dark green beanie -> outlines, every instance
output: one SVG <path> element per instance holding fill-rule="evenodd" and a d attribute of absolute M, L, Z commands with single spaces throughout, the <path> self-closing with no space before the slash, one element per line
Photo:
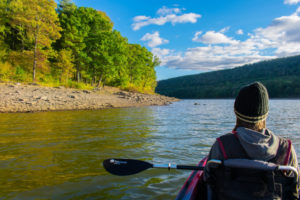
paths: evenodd
<path fill-rule="evenodd" d="M 235 100 L 234 109 L 237 118 L 238 118 L 243 121 L 250 123 L 256 123 L 267 118 L 269 108 L 268 103 L 269 99 L 267 90 L 264 85 L 259 82 L 255 82 L 251 84 L 244 87 L 240 90 L 238 95 Z"/>

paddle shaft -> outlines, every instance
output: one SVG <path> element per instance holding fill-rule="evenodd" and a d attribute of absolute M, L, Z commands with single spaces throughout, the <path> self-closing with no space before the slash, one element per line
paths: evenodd
<path fill-rule="evenodd" d="M 203 170 L 204 168 L 205 167 L 199 166 L 193 166 L 183 165 L 167 164 L 153 164 L 153 168 L 159 168 L 174 169 L 192 170 Z"/>
<path fill-rule="evenodd" d="M 115 175 L 123 176 L 135 174 L 150 168 L 163 168 L 168 169 L 193 170 L 203 170 L 204 168 L 205 167 L 197 166 L 179 165 L 168 163 L 170 164 L 153 164 L 145 161 L 130 159 L 120 159 L 110 158 L 112 159 L 107 159 L 103 161 L 103 165 L 106 170 L 111 173 Z"/>
<path fill-rule="evenodd" d="M 168 169 L 195 170 L 203 170 L 204 168 L 203 166 L 199 166 L 179 165 L 168 163 L 170 164 L 152 164 L 148 162 L 139 160 L 129 159 L 118 159 L 110 158 L 112 159 L 107 159 L 103 161 L 103 165 L 106 170 L 111 173 L 115 175 L 123 176 L 135 174 L 150 168 L 163 168 Z M 224 161 L 216 160 L 211 160 L 207 162 L 207 165 L 213 163 L 222 165 L 233 168 L 256 169 L 265 171 L 284 170 L 282 171 L 289 170 L 294 171 L 297 177 L 298 177 L 297 169 L 293 167 L 289 166 L 279 166 L 273 163 L 270 163 L 258 160 L 238 159 L 229 159 Z"/>

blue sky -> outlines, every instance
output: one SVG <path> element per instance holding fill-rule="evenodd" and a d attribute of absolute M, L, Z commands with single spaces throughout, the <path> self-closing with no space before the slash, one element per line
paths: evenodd
<path fill-rule="evenodd" d="M 275 58 L 296 55 L 300 55 L 300 0 L 185 0 L 73 0 L 77 6 L 91 7 L 106 12 L 114 23 L 114 28 L 121 32 L 123 36 L 127 37 L 130 43 L 138 43 L 148 48 L 155 55 L 159 57 L 162 65 L 156 68 L 157 75 L 157 79 L 160 80 L 184 75 L 231 68 L 242 65 Z"/>

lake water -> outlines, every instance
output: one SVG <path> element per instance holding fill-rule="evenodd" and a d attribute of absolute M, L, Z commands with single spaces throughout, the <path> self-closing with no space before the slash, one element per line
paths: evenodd
<path fill-rule="evenodd" d="M 176 195 L 191 171 L 151 169 L 132 176 L 120 177 L 109 174 L 102 168 L 102 161 L 107 158 L 125 158 L 140 159 L 159 164 L 166 164 L 170 162 L 176 164 L 197 164 L 208 152 L 216 137 L 231 131 L 234 125 L 233 100 L 184 100 L 168 106 L 114 109 L 91 111 L 50 112 L 18 114 L 0 114 L 0 199 L 174 199 Z M 300 152 L 300 100 L 270 100 L 270 112 L 267 124 L 274 133 L 291 139 L 299 156 Z"/>

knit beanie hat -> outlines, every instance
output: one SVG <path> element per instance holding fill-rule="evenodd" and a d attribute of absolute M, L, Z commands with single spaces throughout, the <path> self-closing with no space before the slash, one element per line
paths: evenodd
<path fill-rule="evenodd" d="M 255 82 L 242 88 L 239 92 L 238 96 L 236 97 L 234 107 L 234 111 L 236 115 L 236 117 L 243 121 L 250 123 L 256 123 L 267 118 L 269 108 L 268 103 L 269 99 L 267 90 L 264 85 L 259 82 Z"/>

